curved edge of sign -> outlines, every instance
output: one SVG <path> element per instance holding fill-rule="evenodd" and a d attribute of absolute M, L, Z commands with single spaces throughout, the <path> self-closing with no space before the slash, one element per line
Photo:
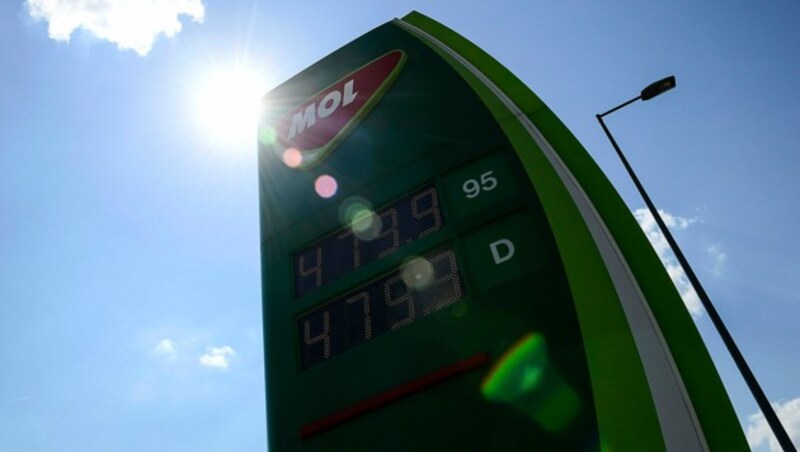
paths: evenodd
<path fill-rule="evenodd" d="M 747 444 L 722 382 L 699 334 L 663 266 L 627 207 L 596 164 L 571 133 L 538 97 L 510 72 L 490 56 L 453 31 L 419 13 L 412 13 L 401 20 L 432 34 L 451 47 L 489 78 L 547 138 L 560 159 L 584 191 L 625 260 L 624 265 L 634 276 L 637 289 L 644 295 L 649 313 L 655 320 L 682 381 L 702 430 L 699 434 L 703 449 L 722 450 L 747 450 Z M 641 385 L 648 385 L 637 357 L 636 366 L 626 361 L 635 351 L 634 339 L 619 305 L 620 301 L 605 272 L 586 268 L 604 265 L 598 253 L 593 256 L 586 256 L 586 240 L 594 242 L 564 187 L 559 183 L 543 183 L 557 177 L 539 152 L 520 155 L 541 197 L 568 202 L 549 202 L 545 208 L 569 273 L 589 360 L 602 440 L 605 446 L 618 450 L 645 449 L 654 442 L 654 429 L 659 430 L 653 407 L 634 406 L 633 401 L 641 395 Z M 508 121 L 513 114 L 501 106 L 492 111 L 505 129 L 513 129 L 515 121 Z M 615 375 L 628 375 L 632 380 L 608 382 L 603 380 L 604 369 L 612 368 Z M 630 428 L 631 411 L 620 416 L 620 408 L 637 412 L 637 425 L 642 431 L 633 432 Z M 608 343 L 607 332 L 613 328 L 621 328 L 615 344 Z M 595 291 L 588 294 L 583 286 L 587 277 L 592 280 Z M 604 287 L 611 292 L 598 296 L 597 287 Z M 481 95 L 490 107 L 493 96 Z M 595 344 L 592 339 L 603 337 L 604 344 Z"/>
<path fill-rule="evenodd" d="M 575 303 L 588 361 L 602 445 L 611 450 L 666 450 L 653 403 L 642 402 L 650 400 L 649 388 L 632 333 L 621 308 L 621 304 L 602 258 L 580 213 L 557 173 L 542 152 L 526 152 L 519 155 L 539 196 L 561 253 Z M 492 111 L 515 147 L 536 148 L 535 144 L 514 115 L 479 81 L 449 56 L 434 48 L 458 70 Z M 439 26 L 434 32 L 438 38 L 450 31 L 420 14 L 403 19 L 426 31 Z M 630 418 L 638 419 L 636 428 L 631 429 Z M 528 101 L 539 101 L 528 97 Z"/>

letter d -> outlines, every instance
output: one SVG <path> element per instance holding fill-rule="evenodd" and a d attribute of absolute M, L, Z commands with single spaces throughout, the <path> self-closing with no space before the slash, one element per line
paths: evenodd
<path fill-rule="evenodd" d="M 514 256 L 515 252 L 515 248 L 513 242 L 507 239 L 501 239 L 496 241 L 489 244 L 490 248 L 495 264 L 499 264 L 509 260 Z M 501 251 L 504 251 L 504 254 L 501 254 Z M 505 248 L 500 249 L 501 246 Z"/>

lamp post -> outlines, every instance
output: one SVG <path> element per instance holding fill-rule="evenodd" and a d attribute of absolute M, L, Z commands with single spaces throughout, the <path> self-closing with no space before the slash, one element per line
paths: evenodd
<path fill-rule="evenodd" d="M 677 82 L 674 76 L 670 76 L 653 83 L 644 88 L 639 95 L 603 113 L 595 115 L 597 119 L 615 150 L 654 219 L 680 264 L 722 340 L 728 350 L 775 436 L 784 451 L 789 452 L 797 451 L 759 384 L 696 275 L 657 210 L 640 181 L 604 122 L 603 117 L 639 100 L 647 101 L 675 87 Z"/>

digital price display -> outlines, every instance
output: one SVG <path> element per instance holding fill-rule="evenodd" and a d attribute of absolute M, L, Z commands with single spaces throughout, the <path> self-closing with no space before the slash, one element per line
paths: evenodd
<path fill-rule="evenodd" d="M 302 369 L 313 366 L 389 332 L 403 327 L 456 302 L 465 296 L 464 283 L 458 268 L 453 246 L 445 246 L 410 261 L 400 268 L 304 315 L 297 320 Z"/>
<path fill-rule="evenodd" d="M 343 228 L 320 242 L 294 255 L 294 267 L 295 295 L 299 298 L 359 268 L 394 252 L 403 246 L 426 236 L 440 229 L 444 224 L 444 217 L 441 211 L 438 193 L 434 186 L 428 186 L 423 189 L 406 196 L 362 219 L 356 218 L 354 225 Z M 363 224 L 363 230 L 359 231 L 359 223 Z"/>

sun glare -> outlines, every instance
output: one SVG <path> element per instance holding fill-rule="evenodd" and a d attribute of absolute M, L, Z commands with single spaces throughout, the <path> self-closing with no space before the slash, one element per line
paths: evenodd
<path fill-rule="evenodd" d="M 241 69 L 215 71 L 209 74 L 201 82 L 196 95 L 196 104 L 195 109 L 198 125 L 206 136 L 220 146 L 229 147 L 255 146 L 257 133 L 257 125 L 259 110 L 259 98 L 266 92 L 266 86 L 263 80 L 257 75 L 256 71 Z"/>

